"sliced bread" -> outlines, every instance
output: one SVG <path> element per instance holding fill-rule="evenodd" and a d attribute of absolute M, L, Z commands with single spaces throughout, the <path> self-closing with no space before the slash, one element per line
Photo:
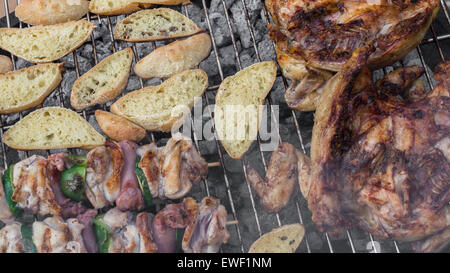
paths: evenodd
<path fill-rule="evenodd" d="M 250 246 L 249 253 L 294 253 L 302 241 L 304 236 L 305 232 L 303 225 L 299 224 L 291 224 L 289 225 L 285 225 L 275 229 L 270 232 L 263 235 Z"/>
<path fill-rule="evenodd" d="M 208 85 L 208 78 L 206 73 L 200 69 L 195 70 L 188 70 L 175 75 L 170 78 L 158 86 L 150 86 L 127 94 L 114 103 L 111 107 L 111 112 L 121 116 L 141 126 L 147 130 L 156 131 L 170 132 L 173 126 L 177 126 L 183 119 L 185 113 L 192 108 L 195 103 L 202 95 Z"/>
<path fill-rule="evenodd" d="M 158 8 L 156 9 L 152 9 L 139 11 L 129 16 L 123 20 L 117 23 L 114 32 L 114 37 L 119 40 L 134 42 L 150 41 L 175 38 L 188 36 L 203 31 L 191 20 L 175 10 L 168 8 Z"/>
<path fill-rule="evenodd" d="M 22 29 L 18 28 L 0 28 L 0 48 L 1 48 L 32 63 L 39 63 L 50 62 L 61 58 L 74 50 L 83 44 L 86 39 L 91 35 L 94 27 L 93 23 L 83 20 L 79 20 L 55 25 L 43 26 L 36 26 Z"/>
<path fill-rule="evenodd" d="M 37 110 L 31 113 L 15 124 L 9 130 L 4 133 L 2 140 L 5 144 L 14 149 L 25 150 L 59 149 L 64 148 L 77 148 L 90 149 L 99 146 L 104 145 L 106 139 L 100 134 L 84 119 L 78 114 L 71 110 L 59 107 L 45 107 Z"/>
<path fill-rule="evenodd" d="M 42 103 L 45 98 L 59 85 L 62 79 L 61 73 L 63 68 L 64 63 L 50 63 L 46 64 L 37 65 L 0 75 L 0 114 L 11 113 L 17 112 L 34 107 Z"/>
<path fill-rule="evenodd" d="M 85 0 L 21 0 L 15 11 L 15 15 L 23 22 L 33 25 L 49 25 L 68 22 L 74 20 L 78 20 L 88 13 L 89 1 Z"/>
<path fill-rule="evenodd" d="M 141 10 L 138 1 L 124 0 L 91 0 L 89 6 L 89 10 L 93 13 L 101 15 L 114 15 L 129 14 Z"/>
<path fill-rule="evenodd" d="M 97 104 L 103 104 L 115 98 L 121 94 L 127 85 L 128 80 L 133 57 L 133 53 L 131 49 L 127 48 L 107 57 L 75 81 L 72 90 L 70 100 L 72 107 L 78 110 L 81 110 Z"/>
<path fill-rule="evenodd" d="M 165 78 L 181 72 L 195 67 L 210 54 L 211 48 L 211 40 L 209 35 L 205 33 L 200 33 L 202 34 L 195 35 L 184 40 L 176 41 L 164 46 L 158 48 L 142 59 L 134 66 L 134 72 L 140 77 L 145 79 L 152 78 Z"/>
<path fill-rule="evenodd" d="M 12 66 L 13 68 L 12 62 L 10 58 L 4 55 L 0 55 L 0 74 L 3 74 L 8 72 L 12 70 Z"/>
<path fill-rule="evenodd" d="M 136 142 L 139 142 L 146 137 L 146 131 L 141 127 L 122 117 L 112 113 L 100 110 L 96 110 L 95 113 L 96 120 L 104 134 L 105 134 L 110 138 L 114 140 L 119 142 L 124 140 L 128 140 Z"/>
<path fill-rule="evenodd" d="M 263 105 L 266 97 L 272 87 L 276 77 L 276 64 L 272 61 L 262 62 L 250 66 L 240 71 L 233 76 L 227 77 L 221 84 L 216 95 L 215 116 L 215 122 L 216 130 L 223 146 L 227 152 L 232 158 L 239 159 L 244 155 L 257 135 L 262 114 Z"/>

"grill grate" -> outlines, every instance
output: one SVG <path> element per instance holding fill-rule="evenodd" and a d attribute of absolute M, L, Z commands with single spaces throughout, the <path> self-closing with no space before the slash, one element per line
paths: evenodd
<path fill-rule="evenodd" d="M 244 162 L 250 160 L 259 162 L 263 171 L 267 170 L 267 163 L 270 153 L 264 152 L 261 147 L 263 142 L 259 136 L 242 161 L 231 161 L 219 143 L 215 130 L 214 139 L 210 141 L 200 139 L 193 128 L 194 143 L 202 156 L 220 162 L 220 168 L 210 169 L 210 173 L 199 189 L 194 189 L 191 195 L 198 200 L 204 196 L 215 195 L 221 199 L 233 219 L 238 221 L 234 228 L 229 228 L 232 236 L 228 245 L 222 246 L 221 252 L 246 252 L 253 241 L 273 228 L 286 224 L 298 222 L 306 226 L 306 234 L 298 252 L 391 252 L 410 251 L 409 244 L 376 239 L 370 234 L 357 229 L 349 230 L 340 238 L 332 238 L 325 234 L 319 233 L 311 221 L 311 214 L 307 208 L 306 200 L 299 195 L 288 207 L 276 214 L 267 214 L 262 208 L 247 180 L 247 172 Z M 196 0 L 193 6 L 173 7 L 197 22 L 202 17 L 205 21 L 207 31 L 211 34 L 213 52 L 210 58 L 217 66 L 219 81 L 245 67 L 239 48 L 242 37 L 236 37 L 236 24 L 230 16 L 229 2 L 234 1 L 218 0 L 214 1 Z M 430 89 L 435 87 L 423 53 L 429 53 L 440 61 L 446 59 L 450 38 L 450 17 L 446 2 L 441 0 L 439 14 L 423 41 L 416 49 L 420 63 L 426 69 L 425 77 Z M 310 142 L 313 114 L 288 110 L 289 119 L 293 122 L 288 126 L 281 124 L 276 114 L 273 98 L 269 95 L 266 102 L 279 142 L 289 141 L 308 155 Z M 225 56 L 227 64 L 234 57 L 234 65 L 237 71 L 230 73 L 224 70 L 224 59 L 220 57 L 221 53 L 216 38 L 218 30 L 214 25 L 209 9 L 213 2 L 223 7 L 221 11 L 226 21 L 226 26 L 233 50 L 232 56 Z M 265 60 L 257 43 L 255 27 L 250 15 L 252 11 L 249 4 L 262 6 L 261 19 L 265 26 L 271 20 L 262 0 L 235 0 L 234 4 L 241 8 L 250 39 L 254 54 L 253 63 Z M 137 43 L 126 43 L 113 40 L 113 17 L 88 14 L 86 19 L 100 26 L 106 23 L 111 43 L 110 53 L 116 52 L 119 47 L 132 47 L 136 62 L 148 53 L 139 52 Z M 1 150 L 4 167 L 18 158 L 23 159 L 33 153 L 43 153 L 48 154 L 53 151 L 16 152 L 1 143 Z M 213 114 L 209 106 L 214 103 L 214 96 L 219 84 L 209 85 L 202 99 L 206 107 L 206 118 L 213 119 Z M 100 30 L 96 27 L 90 39 L 94 64 L 99 63 L 98 50 L 94 35 Z M 76 78 L 87 71 L 81 71 L 77 53 L 83 49 L 79 48 L 71 54 Z M 79 112 L 84 118 L 92 123 L 94 111 L 99 108 L 105 110 L 109 109 L 109 104 Z M 273 88 L 285 91 L 289 83 L 280 72 Z M 146 144 L 152 141 L 163 141 L 169 137 L 167 134 L 152 133 L 145 139 Z M 14 122 L 8 123 L 7 115 L 0 115 L 0 137 Z M 63 86 L 59 86 L 57 92 L 58 96 L 57 105 L 67 108 Z M 7 27 L 11 27 L 14 16 L 9 15 L 8 1 L 4 0 Z M 392 66 L 375 72 L 382 76 L 390 71 Z M 152 50 L 160 46 L 159 42 L 150 42 Z M 138 78 L 140 88 L 149 84 Z M 18 68 L 16 59 L 11 55 L 14 69 Z M 217 152 L 212 154 L 205 150 L 206 145 Z M 438 28 L 443 28 L 445 33 L 438 35 Z M 30 111 L 18 114 L 20 119 Z M 438 62 L 430 60 L 432 68 Z M 402 60 L 394 66 L 404 66 Z M 19 22 L 19 28 L 28 26 Z M 82 151 L 73 149 L 74 154 Z M 292 131 L 296 133 L 292 136 L 288 133 Z M 447 43 L 445 48 L 440 43 Z M 272 42 L 270 50 L 274 51 Z M 153 83 L 160 84 L 162 80 Z"/>

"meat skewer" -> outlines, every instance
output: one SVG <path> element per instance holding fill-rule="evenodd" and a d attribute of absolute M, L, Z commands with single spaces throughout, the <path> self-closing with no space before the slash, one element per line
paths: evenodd
<path fill-rule="evenodd" d="M 96 210 L 115 204 L 120 210 L 141 210 L 146 206 L 150 206 L 152 198 L 164 198 L 179 199 L 186 195 L 191 187 L 207 176 L 208 164 L 200 156 L 194 147 L 191 140 L 177 133 L 169 141 L 165 147 L 159 148 L 154 144 L 147 145 L 139 148 L 136 144 L 129 141 L 118 143 L 111 141 L 106 141 L 105 145 L 95 148 L 88 153 L 86 158 L 69 155 L 62 153 L 50 155 L 47 159 L 36 155 L 19 162 L 6 170 L 2 177 L 2 185 L 0 193 L 0 205 L 5 208 L 0 215 L 0 220 L 6 222 L 12 219 L 24 210 L 33 214 L 63 216 L 64 218 L 75 217 L 88 209 L 83 205 L 87 200 Z M 155 161 L 150 158 L 153 152 Z M 138 157 L 138 152 L 143 158 Z"/>

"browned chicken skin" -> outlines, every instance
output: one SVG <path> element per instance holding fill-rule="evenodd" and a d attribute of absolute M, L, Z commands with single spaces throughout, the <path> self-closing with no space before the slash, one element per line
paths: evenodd
<path fill-rule="evenodd" d="M 298 190 L 298 166 L 297 151 L 294 146 L 286 142 L 280 144 L 271 156 L 265 179 L 263 180 L 256 170 L 253 169 L 247 161 L 247 177 L 250 184 L 255 190 L 260 198 L 265 209 L 269 212 L 277 212 L 283 208 L 284 208 L 291 198 Z"/>
<path fill-rule="evenodd" d="M 331 71 L 339 71 L 350 57 L 353 51 L 369 42 L 375 44 L 375 49 L 371 54 L 367 62 L 370 67 L 383 67 L 401 59 L 420 42 L 436 14 L 439 8 L 439 1 L 435 0 L 400 1 L 390 0 L 371 1 L 367 0 L 266 0 L 266 5 L 275 24 L 269 27 L 270 38 L 276 43 L 277 58 L 285 76 L 293 81 L 286 93 L 286 102 L 292 108 L 303 111 L 311 111 L 316 108 L 320 94 L 324 91 L 320 88 L 329 79 Z"/>
<path fill-rule="evenodd" d="M 207 176 L 208 168 L 206 161 L 201 157 L 190 139 L 180 134 L 175 134 L 164 147 L 159 148 L 153 143 L 145 147 L 139 166 L 143 170 L 148 182 L 150 191 L 153 197 L 173 199 L 178 199 L 184 197 L 191 189 L 193 184 L 196 185 Z"/>
<path fill-rule="evenodd" d="M 416 67 L 401 68 L 389 74 L 375 85 L 370 82 L 362 92 L 352 92 L 355 85 L 355 79 L 366 63 L 371 51 L 366 47 L 356 51 L 343 70 L 331 79 L 316 112 L 311 151 L 312 172 L 310 190 L 308 194 L 308 205 L 313 214 L 313 220 L 321 231 L 339 234 L 352 226 L 357 225 L 378 237 L 407 241 L 415 241 L 440 232 L 449 227 L 450 175 L 450 143 L 449 139 L 450 127 L 450 99 L 448 95 L 450 78 L 447 64 L 440 64 L 436 71 L 436 79 L 442 82 L 429 94 L 415 97 L 412 101 L 409 94 L 422 70 Z M 449 240 L 445 232 L 440 238 Z M 433 249 L 437 248 L 439 244 L 433 243 Z M 446 244 L 444 239 L 439 245 Z M 429 247 L 422 250 L 430 251 Z"/>

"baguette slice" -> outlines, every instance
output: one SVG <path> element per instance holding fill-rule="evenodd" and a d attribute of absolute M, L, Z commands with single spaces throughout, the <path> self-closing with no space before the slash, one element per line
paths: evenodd
<path fill-rule="evenodd" d="M 262 236 L 250 246 L 249 253 L 294 253 L 302 241 L 304 236 L 305 232 L 303 225 L 299 224 L 292 224 L 290 225 L 285 225 L 281 227 L 275 229 L 270 232 L 265 234 Z"/>
<path fill-rule="evenodd" d="M 121 94 L 127 85 L 128 80 L 133 57 L 133 53 L 131 49 L 127 48 L 107 57 L 74 82 L 70 99 L 72 107 L 78 110 L 81 110 L 97 104 L 103 104 L 115 98 Z"/>
<path fill-rule="evenodd" d="M 248 67 L 234 75 L 226 78 L 221 84 L 216 95 L 215 123 L 219 138 L 223 146 L 229 155 L 235 159 L 240 159 L 249 148 L 254 139 L 256 138 L 261 120 L 264 101 L 272 87 L 276 77 L 276 64 L 272 61 L 257 63 Z"/>
<path fill-rule="evenodd" d="M 208 78 L 206 73 L 200 69 L 195 70 L 188 70 L 175 75 L 170 78 L 158 86 L 150 86 L 127 94 L 114 103 L 111 107 L 111 112 L 121 116 L 141 126 L 147 130 L 156 131 L 170 132 L 173 126 L 177 126 L 183 119 L 185 113 L 192 108 L 195 103 L 202 96 L 208 85 Z"/>
<path fill-rule="evenodd" d="M 39 63 L 50 62 L 61 58 L 74 50 L 83 44 L 86 39 L 91 35 L 94 27 L 93 23 L 83 20 L 79 20 L 55 25 L 43 26 L 36 26 L 22 29 L 18 28 L 0 28 L 0 48 L 1 48 L 32 63 Z"/>
<path fill-rule="evenodd" d="M 89 10 L 93 13 L 101 15 L 114 15 L 129 14 L 142 9 L 139 6 L 139 1 L 123 0 L 91 0 L 89 6 Z"/>
<path fill-rule="evenodd" d="M 8 72 L 12 70 L 12 62 L 10 58 L 4 55 L 0 55 L 0 74 L 3 74 Z"/>
<path fill-rule="evenodd" d="M 95 110 L 95 116 L 97 121 L 102 131 L 110 138 L 114 140 L 119 142 L 124 140 L 128 140 L 136 142 L 139 142 L 146 137 L 146 131 L 141 127 L 122 117 L 112 113 L 99 110 Z"/>
<path fill-rule="evenodd" d="M 63 69 L 64 63 L 50 63 L 46 64 L 37 65 L 0 75 L 0 114 L 12 113 L 17 112 L 34 107 L 42 103 L 45 98 L 59 85 L 62 79 L 61 73 Z"/>
<path fill-rule="evenodd" d="M 68 22 L 82 18 L 89 10 L 89 1 L 85 0 L 21 0 L 15 11 L 15 15 L 23 22 L 33 25 L 49 25 Z"/>
<path fill-rule="evenodd" d="M 2 141 L 11 148 L 22 150 L 37 150 L 48 149 L 77 148 L 90 149 L 99 146 L 104 145 L 106 139 L 94 129 L 88 122 L 75 112 L 71 110 L 59 107 L 45 107 L 37 110 L 31 113 L 11 127 L 3 136 Z"/>
<path fill-rule="evenodd" d="M 114 37 L 119 40 L 134 42 L 152 41 L 165 39 L 169 39 L 188 36 L 203 31 L 194 22 L 177 11 L 167 8 L 159 8 L 153 9 L 139 11 L 118 22 L 114 31 Z"/>
<path fill-rule="evenodd" d="M 159 47 L 141 60 L 134 66 L 134 72 L 140 77 L 145 79 L 152 78 L 165 78 L 181 72 L 195 67 L 210 54 L 211 48 L 211 40 L 209 35 L 205 33 L 202 33 L 180 41 L 176 41 L 162 47 Z"/>

